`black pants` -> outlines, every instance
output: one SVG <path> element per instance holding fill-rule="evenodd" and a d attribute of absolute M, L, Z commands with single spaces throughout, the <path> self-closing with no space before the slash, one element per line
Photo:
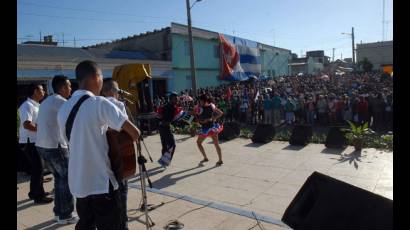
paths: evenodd
<path fill-rule="evenodd" d="M 170 129 L 170 126 L 164 125 L 160 125 L 159 127 L 159 131 L 162 147 L 162 154 L 164 154 L 166 152 L 170 152 L 172 159 L 175 149 L 176 146 L 174 137 Z"/>
<path fill-rule="evenodd" d="M 125 180 L 119 183 L 119 188 L 118 190 L 120 194 L 122 209 L 122 215 L 124 224 L 126 224 L 128 220 L 127 211 L 127 202 L 128 188 L 128 184 L 127 180 Z"/>
<path fill-rule="evenodd" d="M 30 170 L 30 165 L 26 155 L 23 150 L 25 145 L 17 143 L 16 149 L 17 157 L 17 172 L 23 172 L 29 175 L 30 175 L 31 171 Z"/>
<path fill-rule="evenodd" d="M 125 225 L 123 217 L 123 212 L 119 190 L 114 191 L 110 183 L 110 189 L 109 193 L 105 194 L 91 195 L 84 198 L 76 198 L 76 208 L 79 218 L 79 220 L 75 226 L 75 230 L 93 230 L 96 228 L 99 230 L 125 230 Z"/>
<path fill-rule="evenodd" d="M 28 161 L 30 168 L 30 172 L 31 176 L 30 181 L 30 190 L 28 194 L 29 198 L 34 200 L 39 199 L 45 196 L 45 193 L 43 185 L 43 165 L 34 143 L 29 143 L 25 144 L 20 145 Z"/>

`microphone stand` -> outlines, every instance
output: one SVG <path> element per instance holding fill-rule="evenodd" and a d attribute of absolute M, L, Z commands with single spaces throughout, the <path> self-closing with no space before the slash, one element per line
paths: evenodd
<path fill-rule="evenodd" d="M 137 160 L 139 167 L 140 178 L 142 195 L 141 204 L 140 210 L 145 212 L 145 222 L 146 228 L 147 230 L 151 229 L 151 227 L 155 225 L 148 213 L 147 203 L 147 199 L 146 186 L 145 177 L 147 178 L 150 188 L 152 188 L 152 184 L 148 176 L 148 174 L 146 170 L 145 164 L 147 161 L 143 155 L 141 153 L 141 147 L 139 141 L 137 144 L 134 140 L 133 145 L 134 143 L 134 150 L 138 160 Z"/>

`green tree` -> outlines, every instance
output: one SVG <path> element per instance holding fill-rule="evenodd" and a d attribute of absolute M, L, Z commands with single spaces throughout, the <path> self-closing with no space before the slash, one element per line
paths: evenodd
<path fill-rule="evenodd" d="M 358 66 L 362 68 L 364 72 L 370 72 L 373 68 L 373 64 L 366 58 L 364 58 L 364 59 L 359 62 L 358 61 Z"/>

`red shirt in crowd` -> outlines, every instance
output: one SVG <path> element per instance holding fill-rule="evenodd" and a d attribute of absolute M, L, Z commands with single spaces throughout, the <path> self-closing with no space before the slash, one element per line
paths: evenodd
<path fill-rule="evenodd" d="M 368 105 L 367 101 L 363 100 L 362 100 L 358 103 L 357 107 L 358 105 L 358 113 L 364 115 L 366 115 L 368 112 Z"/>

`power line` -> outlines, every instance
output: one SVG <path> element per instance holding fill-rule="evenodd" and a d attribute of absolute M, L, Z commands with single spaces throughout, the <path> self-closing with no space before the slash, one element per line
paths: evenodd
<path fill-rule="evenodd" d="M 19 1 L 17 2 L 21 4 L 24 3 L 23 5 L 29 5 L 37 7 L 51 8 L 56 9 L 67 10 L 71 11 L 86 12 L 96 13 L 105 14 L 112 14 L 126 16 L 146 18 L 168 19 L 177 19 L 174 17 L 166 17 L 150 16 L 138 15 L 120 12 L 110 11 L 94 10 L 75 8 L 70 8 L 52 5 L 40 4 L 23 1 Z"/>
<path fill-rule="evenodd" d="M 168 23 L 170 22 L 158 21 L 138 21 L 120 20 L 110 20 L 98 18 L 91 18 L 77 17 L 61 16 L 53 15 L 37 14 L 22 12 L 21 12 L 18 14 L 36 16 L 41 17 L 58 18 L 76 20 L 85 20 L 103 22 L 110 22 L 129 23 Z"/>

